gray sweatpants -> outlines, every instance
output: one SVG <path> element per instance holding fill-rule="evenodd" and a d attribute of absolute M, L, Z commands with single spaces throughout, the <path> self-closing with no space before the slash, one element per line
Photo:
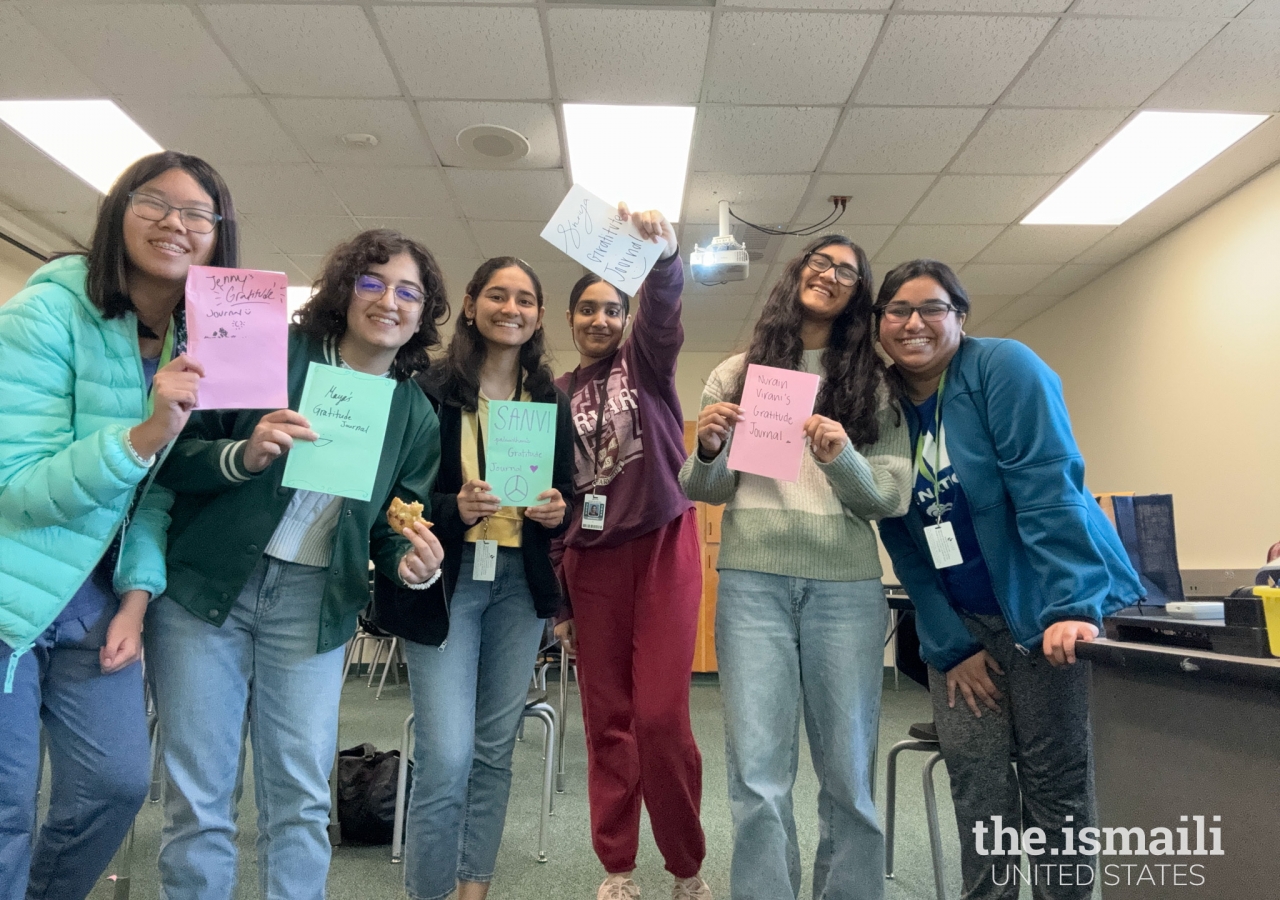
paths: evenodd
<path fill-rule="evenodd" d="M 1092 897 L 1096 858 L 1076 850 L 1080 829 L 1097 825 L 1091 732 L 1088 715 L 1089 671 L 1086 662 L 1055 669 L 1038 649 L 1026 655 L 1018 649 L 1002 616 L 965 615 L 965 625 L 1006 673 L 988 672 L 1003 695 L 998 714 L 985 709 L 981 718 L 975 717 L 957 690 L 955 708 L 948 707 L 945 675 L 931 667 L 929 673 L 934 714 L 942 752 L 948 769 L 960 838 L 965 900 L 1017 900 L 1021 883 L 1031 883 L 1035 900 L 1074 900 Z M 997 815 L 1003 827 L 1024 831 L 1036 826 L 1045 832 L 1041 855 L 1023 857 L 1013 851 L 1015 834 L 1003 832 L 999 855 L 992 852 L 998 838 L 993 832 Z M 975 832 L 975 822 L 986 829 L 981 838 Z"/>

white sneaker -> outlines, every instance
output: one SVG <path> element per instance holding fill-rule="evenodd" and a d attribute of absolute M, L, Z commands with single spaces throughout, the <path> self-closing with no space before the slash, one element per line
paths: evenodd
<path fill-rule="evenodd" d="M 607 877 L 601 885 L 597 894 L 597 900 L 637 900 L 640 896 L 640 890 L 638 886 L 629 876 L 622 874 L 614 874 Z"/>
<path fill-rule="evenodd" d="M 698 876 L 686 879 L 675 878 L 673 889 L 672 900 L 712 900 L 712 894 L 707 884 Z"/>

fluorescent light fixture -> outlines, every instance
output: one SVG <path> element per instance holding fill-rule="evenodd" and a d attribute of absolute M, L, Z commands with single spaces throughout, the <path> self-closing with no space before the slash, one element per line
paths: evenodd
<path fill-rule="evenodd" d="M 287 287 L 287 313 L 291 322 L 294 313 L 310 299 L 313 293 L 313 288 L 310 286 L 295 286 L 291 285 Z"/>
<path fill-rule="evenodd" d="M 695 112 L 694 107 L 565 104 L 563 108 L 570 165 L 574 181 L 613 205 L 625 200 L 633 210 L 660 209 L 672 223 L 679 219 L 688 163 Z"/>
<path fill-rule="evenodd" d="M 1269 116 L 1229 113 L 1143 111 L 1132 119 L 1022 220 L 1022 224 L 1120 225 L 1262 123 Z"/>
<path fill-rule="evenodd" d="M 57 100 L 52 101 L 0 101 L 0 120 L 45 154 L 103 194 L 107 193 L 120 173 L 140 157 L 164 150 L 111 100 Z"/>

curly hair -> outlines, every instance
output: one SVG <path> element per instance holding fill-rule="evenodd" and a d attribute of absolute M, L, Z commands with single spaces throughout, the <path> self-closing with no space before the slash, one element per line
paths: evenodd
<path fill-rule="evenodd" d="M 429 250 L 418 242 L 390 229 L 374 229 L 363 232 L 332 250 L 327 258 L 323 273 L 315 285 L 315 293 L 293 316 L 300 331 L 319 337 L 331 337 L 339 341 L 347 330 L 348 310 L 353 298 L 356 278 L 367 272 L 370 265 L 386 264 L 393 256 L 406 252 L 416 261 L 425 296 L 418 329 L 397 352 L 390 371 L 396 380 L 404 380 L 429 366 L 428 352 L 440 345 L 439 330 L 450 314 L 444 281 L 439 265 Z"/>
<path fill-rule="evenodd" d="M 847 246 L 855 255 L 859 278 L 845 309 L 833 320 L 829 341 L 821 359 L 824 377 L 815 405 L 815 412 L 840 422 L 855 445 L 864 447 L 878 441 L 880 430 L 877 416 L 884 377 L 884 364 L 875 352 L 872 309 L 872 273 L 864 249 L 842 235 L 828 234 L 813 241 L 788 263 L 783 273 L 773 287 L 753 331 L 744 363 L 796 370 L 802 366 L 804 348 L 801 336 L 804 312 L 800 297 L 802 273 L 811 254 L 833 245 Z M 729 399 L 740 403 L 745 384 L 746 364 Z"/>
<path fill-rule="evenodd" d="M 467 411 L 476 411 L 479 397 L 479 373 L 487 352 L 487 346 L 474 321 L 465 319 L 454 331 L 445 357 L 432 370 L 431 379 L 438 388 L 443 401 Z M 540 324 L 532 336 L 520 349 L 519 362 L 524 374 L 523 387 L 533 396 L 543 395 L 554 388 L 554 375 L 546 359 L 544 329 Z M 527 263 L 515 257 L 503 256 L 489 259 L 478 268 L 467 285 L 465 294 L 474 300 L 481 294 L 498 271 L 512 267 L 519 268 L 532 282 L 539 310 L 543 308 L 544 296 L 540 279 Z"/>
<path fill-rule="evenodd" d="M 130 205 L 130 194 L 171 169 L 181 169 L 191 176 L 213 201 L 215 212 L 223 217 L 215 229 L 216 238 L 213 254 L 207 265 L 233 268 L 238 265 L 238 224 L 231 194 L 225 182 L 215 169 L 201 158 L 170 150 L 141 157 L 122 172 L 100 202 L 94 231 L 87 257 L 86 294 L 106 319 L 116 319 L 136 309 L 128 294 L 129 261 L 124 239 L 124 216 Z"/>

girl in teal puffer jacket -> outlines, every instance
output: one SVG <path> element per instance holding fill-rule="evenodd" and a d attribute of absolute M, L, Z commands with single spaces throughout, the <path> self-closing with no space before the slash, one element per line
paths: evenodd
<path fill-rule="evenodd" d="M 165 537 L 172 494 L 150 482 L 157 458 L 180 432 L 195 404 L 201 368 L 184 355 L 180 306 L 190 265 L 237 265 L 235 218 L 229 192 L 220 176 L 201 159 L 165 151 L 141 159 L 127 169 L 102 201 L 90 252 L 55 260 L 34 273 L 26 288 L 0 308 L 0 671 L 4 678 L 0 714 L 0 899 L 85 898 L 111 859 L 147 793 L 149 753 L 140 664 L 142 618 L 149 600 L 165 589 Z M 53 779 L 48 815 L 37 841 L 32 844 L 41 721 L 47 732 Z"/>

